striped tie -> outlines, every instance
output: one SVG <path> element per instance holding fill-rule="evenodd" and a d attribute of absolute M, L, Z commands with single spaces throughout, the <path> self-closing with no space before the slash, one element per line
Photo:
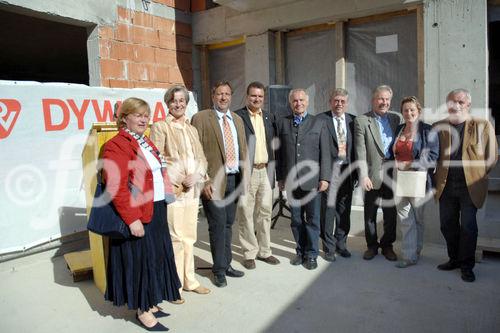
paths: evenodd
<path fill-rule="evenodd" d="M 235 168 L 237 166 L 236 159 L 235 149 L 234 144 L 232 132 L 226 115 L 224 115 L 223 118 L 224 139 L 225 143 L 226 163 L 227 167 L 231 169 Z"/>

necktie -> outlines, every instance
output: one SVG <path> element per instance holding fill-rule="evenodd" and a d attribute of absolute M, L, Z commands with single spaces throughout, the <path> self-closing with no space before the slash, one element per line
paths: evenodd
<path fill-rule="evenodd" d="M 345 134 L 343 126 L 342 127 L 341 117 L 338 117 L 336 118 L 337 122 L 337 133 L 339 144 L 345 144 L 346 142 L 346 134 Z"/>
<path fill-rule="evenodd" d="M 341 118 L 342 117 L 338 117 L 336 118 L 337 122 L 337 136 L 339 148 L 339 157 L 345 158 L 346 154 L 346 134 L 342 125 Z"/>
<path fill-rule="evenodd" d="M 227 167 L 231 169 L 236 167 L 237 166 L 236 161 L 236 157 L 234 144 L 233 137 L 229 123 L 225 114 L 223 117 L 223 127 L 224 131 L 223 132 L 225 144 L 226 162 Z"/>
<path fill-rule="evenodd" d="M 303 120 L 303 117 L 295 115 L 294 116 L 293 121 L 293 125 L 296 127 L 300 125 Z"/>

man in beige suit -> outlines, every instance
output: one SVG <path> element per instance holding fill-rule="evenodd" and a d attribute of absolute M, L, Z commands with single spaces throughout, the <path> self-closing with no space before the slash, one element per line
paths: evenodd
<path fill-rule="evenodd" d="M 214 284 L 218 287 L 223 287 L 227 285 L 226 276 L 235 277 L 242 277 L 244 273 L 234 269 L 231 265 L 232 255 L 231 250 L 232 228 L 235 219 L 236 205 L 237 198 L 245 188 L 245 176 L 247 148 L 245 136 L 245 131 L 242 119 L 236 114 L 229 110 L 232 92 L 229 82 L 221 81 L 215 84 L 212 90 L 213 109 L 204 110 L 195 114 L 192 119 L 192 125 L 197 129 L 204 152 L 208 163 L 207 172 L 210 179 L 205 184 L 201 194 L 203 207 L 208 221 L 210 245 L 213 262 L 212 271 L 214 275 Z"/>
<path fill-rule="evenodd" d="M 364 199 L 364 211 L 365 233 L 367 249 L 362 257 L 366 260 L 372 260 L 378 253 L 379 246 L 387 260 L 396 261 L 397 257 L 393 250 L 393 243 L 396 238 L 396 221 L 397 217 L 392 188 L 388 186 L 390 179 L 390 172 L 384 163 L 392 158 L 391 144 L 397 127 L 401 121 L 401 115 L 390 110 L 392 95 L 392 89 L 385 84 L 374 89 L 372 96 L 372 110 L 366 114 L 356 117 L 354 124 L 354 132 L 355 152 L 359 165 L 359 182 L 365 192 Z M 382 205 L 384 234 L 378 242 L 376 223 L 377 208 Z"/>
<path fill-rule="evenodd" d="M 440 155 L 435 174 L 436 192 L 435 196 L 439 201 L 441 230 L 446 241 L 449 259 L 446 263 L 438 265 L 438 269 L 448 271 L 460 268 L 462 279 L 467 282 L 472 282 L 476 279 L 473 271 L 478 231 L 476 216 L 477 211 L 484 203 L 488 188 L 488 174 L 496 163 L 498 156 L 498 149 L 494 131 L 488 120 L 472 117 L 469 113 L 471 102 L 470 93 L 465 89 L 457 89 L 450 92 L 446 98 L 449 117 L 434 124 L 434 130 L 438 132 L 440 147 Z"/>

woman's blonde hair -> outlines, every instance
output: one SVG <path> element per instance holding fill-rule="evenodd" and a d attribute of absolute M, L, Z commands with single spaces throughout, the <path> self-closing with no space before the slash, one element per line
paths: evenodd
<path fill-rule="evenodd" d="M 118 127 L 118 128 L 122 128 L 126 126 L 125 121 L 126 116 L 133 113 L 146 114 L 150 115 L 151 111 L 149 106 L 147 102 L 139 98 L 131 97 L 124 100 L 119 108 L 116 122 Z"/>

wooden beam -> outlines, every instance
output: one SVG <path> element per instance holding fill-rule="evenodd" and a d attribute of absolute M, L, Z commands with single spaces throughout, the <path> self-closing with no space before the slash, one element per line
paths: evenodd
<path fill-rule="evenodd" d="M 275 59 L 276 65 L 275 63 L 276 71 L 276 84 L 284 85 L 286 77 L 285 72 L 285 61 L 284 38 L 284 32 L 278 30 L 275 34 Z"/>
<path fill-rule="evenodd" d="M 209 73 L 209 51 L 207 45 L 200 46 L 200 72 L 201 76 L 202 104 L 202 109 L 210 108 L 211 104 L 211 99 Z"/>
<path fill-rule="evenodd" d="M 413 13 L 417 10 L 414 8 L 409 8 L 403 10 L 392 12 L 380 14 L 373 15 L 364 17 L 349 19 L 349 25 L 355 25 L 369 23 L 377 21 L 386 20 L 391 18 L 401 16 L 405 16 Z"/>
<path fill-rule="evenodd" d="M 242 37 L 228 41 L 222 42 L 221 43 L 211 44 L 208 46 L 209 50 L 219 49 L 234 46 L 244 44 L 246 40 L 245 36 L 242 36 Z"/>
<path fill-rule="evenodd" d="M 335 23 L 333 22 L 331 23 L 325 23 L 311 26 L 302 28 L 300 28 L 288 31 L 287 34 L 288 37 L 293 36 L 301 35 L 306 33 L 323 31 L 328 30 L 334 29 L 335 27 Z"/>
<path fill-rule="evenodd" d="M 335 48 L 336 52 L 335 67 L 335 88 L 346 88 L 346 77 L 345 54 L 345 27 L 344 22 L 337 22 L 335 28 L 336 26 L 335 33 Z"/>

